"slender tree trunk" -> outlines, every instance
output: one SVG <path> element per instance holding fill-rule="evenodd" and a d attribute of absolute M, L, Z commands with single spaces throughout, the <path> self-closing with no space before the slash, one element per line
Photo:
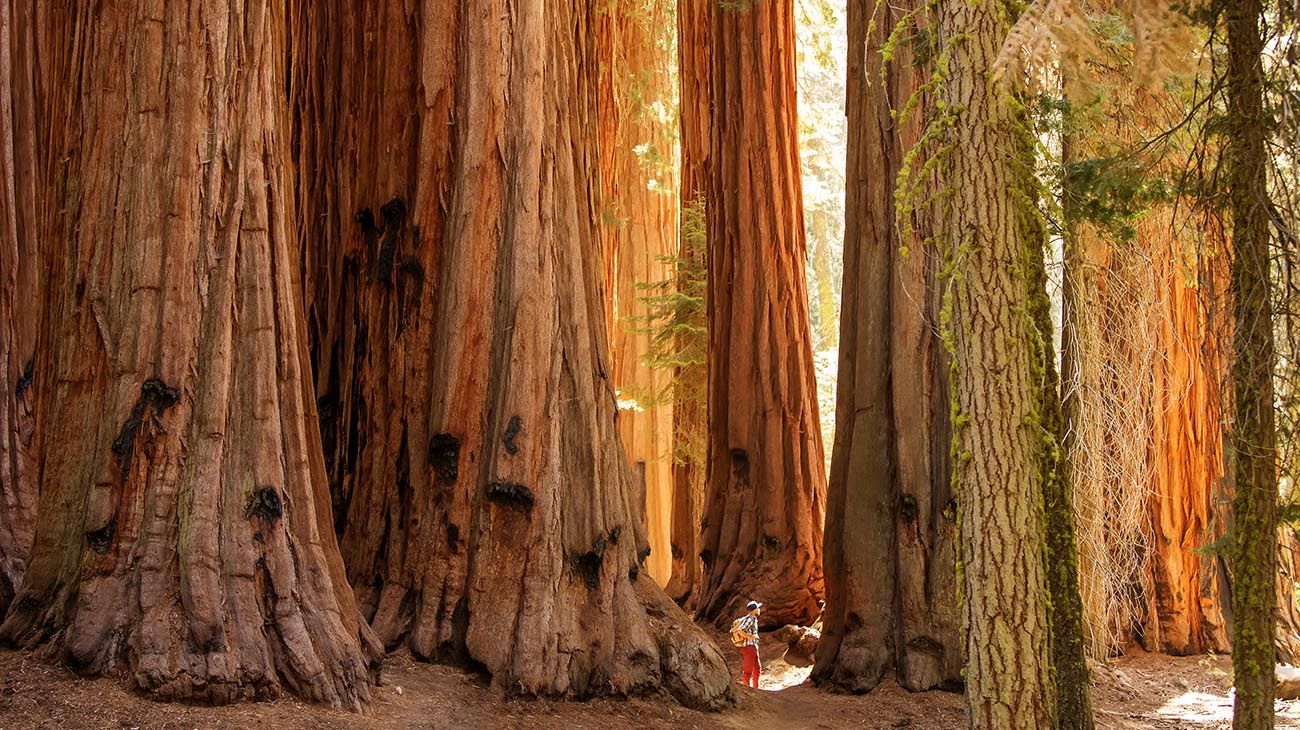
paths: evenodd
<path fill-rule="evenodd" d="M 40 324 L 41 266 L 37 229 L 37 194 L 41 177 L 37 154 L 37 123 L 35 2 L 26 1 L 12 2 L 0 2 L 0 616 L 4 613 L 20 584 L 33 538 L 36 501 L 35 452 L 33 448 L 35 389 L 33 385 L 34 353 Z"/>
<path fill-rule="evenodd" d="M 1273 396 L 1274 338 L 1270 291 L 1268 194 L 1266 180 L 1267 150 L 1265 144 L 1266 122 L 1263 106 L 1261 2 L 1246 0 L 1226 5 L 1228 122 L 1231 133 L 1227 142 L 1227 190 L 1232 217 L 1232 283 L 1234 322 L 1232 378 L 1235 408 L 1232 443 L 1235 465 L 1235 494 L 1233 502 L 1232 585 L 1232 636 L 1235 698 L 1233 726 L 1239 730 L 1273 727 L 1276 551 L 1277 454 Z"/>
<path fill-rule="evenodd" d="M 653 0 L 647 3 L 613 3 L 599 15 L 601 165 L 606 302 L 611 340 L 611 376 L 620 400 L 632 402 L 619 413 L 618 430 L 635 468 L 644 470 L 646 530 L 651 551 L 645 563 L 647 574 L 662 586 L 671 578 L 673 559 L 671 544 L 673 495 L 673 402 L 665 397 L 671 375 L 662 368 L 651 368 L 642 360 L 650 352 L 652 334 L 648 328 L 645 283 L 666 281 L 671 272 L 667 258 L 677 254 L 678 240 L 677 188 L 673 154 L 671 47 L 660 35 L 671 32 L 670 0 Z"/>
<path fill-rule="evenodd" d="M 702 262 L 708 250 L 707 201 L 711 96 L 709 86 L 711 47 L 709 28 L 709 0 L 676 0 L 680 132 L 680 260 Z M 703 459 L 697 459 L 692 438 L 699 433 L 707 443 L 708 417 L 706 368 L 682 367 L 676 373 L 679 385 L 684 386 L 688 397 L 679 399 L 674 410 L 673 526 L 672 535 L 673 574 L 667 589 L 671 597 L 692 611 L 698 606 L 702 571 L 700 535 L 704 499 L 706 467 Z M 695 393 L 693 379 L 699 379 L 700 402 L 688 396 Z"/>
<path fill-rule="evenodd" d="M 956 272 L 950 282 L 950 331 L 954 376 L 954 477 L 958 497 L 967 661 L 965 673 L 969 723 L 972 728 L 1042 728 L 1052 726 L 1055 718 L 1049 651 L 1049 627 L 1043 547 L 1041 456 L 1044 446 L 1041 369 L 1033 343 L 1040 336 L 1029 312 L 1037 282 L 1035 258 L 1041 261 L 1041 242 L 1033 240 L 1033 198 L 1021 179 L 1027 130 L 1015 113 L 1009 91 L 988 73 L 1009 27 L 1009 11 L 1005 7 L 948 0 L 939 7 L 939 43 L 948 50 L 949 75 L 942 88 L 943 102 L 953 111 L 946 146 L 944 238 Z"/>
<path fill-rule="evenodd" d="M 310 386 L 290 223 L 293 201 L 286 181 L 284 16 L 272 5 L 224 2 L 172 2 L 150 14 L 127 4 L 69 5 L 48 10 L 49 96 L 67 107 L 52 118 L 51 150 L 60 164 L 47 179 L 50 280 L 35 375 L 42 388 L 39 408 L 41 504 L 27 576 L 0 629 L 0 638 L 26 647 L 47 643 L 73 668 L 96 675 L 123 664 L 137 685 L 160 698 L 220 702 L 273 696 L 286 689 L 314 701 L 357 708 L 369 698 L 379 652 L 357 614 L 329 526 L 328 498 Z"/>
<path fill-rule="evenodd" d="M 895 670 L 901 684 L 912 690 L 959 686 L 962 662 L 956 594 L 955 555 L 956 528 L 947 455 L 949 445 L 947 355 L 936 333 L 940 298 L 936 258 L 925 251 L 923 241 L 933 233 L 929 210 L 913 211 L 909 236 L 901 237 L 893 194 L 905 151 L 916 143 L 921 130 L 918 116 L 897 126 L 890 111 L 903 108 L 923 77 L 905 48 L 883 70 L 880 52 L 894 26 L 910 8 L 857 0 L 848 6 L 850 45 L 865 44 L 865 51 L 849 57 L 848 95 L 849 141 L 846 237 L 836 438 L 829 483 L 825 546 L 827 593 L 824 630 L 813 675 L 816 681 L 852 691 L 868 691 Z"/>
<path fill-rule="evenodd" d="M 1033 222 L 1024 226 L 1030 241 L 1025 261 L 1028 270 L 1030 307 L 1036 329 L 1033 340 L 1041 382 L 1039 414 L 1046 444 L 1040 447 L 1040 471 L 1043 511 L 1044 551 L 1050 632 L 1057 730 L 1092 730 L 1094 723 L 1084 642 L 1085 632 L 1084 610 L 1080 591 L 1075 512 L 1063 466 L 1065 459 L 1062 444 L 1065 423 L 1054 346 L 1044 247 L 1048 235 L 1037 214 L 1025 217 Z M 1026 144 L 1021 155 L 1022 160 L 1033 154 L 1031 145 Z M 1022 188 L 1037 192 L 1035 182 L 1025 181 Z M 1022 177 L 1032 175 L 1027 165 L 1021 172 Z"/>
<path fill-rule="evenodd" d="M 792 0 L 766 0 L 739 11 L 711 2 L 711 95 L 727 103 L 712 106 L 708 194 L 709 268 L 709 432 L 707 494 L 701 543 L 704 566 L 701 616 L 728 623 L 751 598 L 766 604 L 762 624 L 809 623 L 816 617 L 822 589 L 822 535 L 825 506 L 825 472 L 812 359 L 797 134 Z"/>
<path fill-rule="evenodd" d="M 647 547 L 639 492 L 616 430 L 616 405 L 609 373 L 597 178 L 589 173 L 599 163 L 595 11 L 585 4 L 504 6 L 499 0 L 391 2 L 342 14 L 310 15 L 307 58 L 348 58 L 347 64 L 302 70 L 295 93 L 306 136 L 314 113 L 341 120 L 315 146 L 326 153 L 343 144 L 344 154 L 299 165 L 327 182 L 303 207 L 341 218 L 315 245 L 344 250 L 324 260 L 325 279 L 356 287 L 358 326 L 319 338 L 318 388 L 355 378 L 373 389 L 338 393 L 340 419 L 334 479 L 348 494 L 343 546 L 351 577 L 382 639 L 391 645 L 405 641 L 419 657 L 468 660 L 492 673 L 494 683 L 509 693 L 586 696 L 666 687 L 687 705 L 716 708 L 731 701 L 729 674 L 718 650 L 641 571 Z M 378 100 L 412 112 L 387 139 L 351 113 Z M 388 186 L 352 194 L 356 180 L 370 186 L 370 169 L 390 176 Z M 405 280 L 420 271 L 424 284 L 413 299 L 401 299 Z M 318 290 L 313 305 L 321 312 L 341 300 Z M 419 62 L 409 66 L 382 59 L 398 51 Z M 394 75 L 369 81 L 363 72 L 378 67 Z M 361 206 L 389 198 L 376 216 Z M 386 26 L 382 39 L 363 30 Z"/>

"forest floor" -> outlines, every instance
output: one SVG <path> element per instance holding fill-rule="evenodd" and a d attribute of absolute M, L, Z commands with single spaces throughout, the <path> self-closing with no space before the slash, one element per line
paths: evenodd
<path fill-rule="evenodd" d="M 566 702 L 501 698 L 482 678 L 451 667 L 416 662 L 403 655 L 388 658 L 373 707 L 363 716 L 304 704 L 288 699 L 218 708 L 156 703 L 128 690 L 118 678 L 86 680 L 23 652 L 0 651 L 0 730 L 172 730 L 248 728 L 394 730 L 398 728 L 466 728 L 564 730 L 607 730 L 814 728 L 944 729 L 962 726 L 962 697 L 946 692 L 908 693 L 890 681 L 866 696 L 827 694 L 802 683 L 810 669 L 790 666 L 780 659 L 783 647 L 774 641 L 762 646 L 766 674 L 759 690 L 737 687 L 738 707 L 716 715 L 685 710 L 667 697 Z M 1230 661 L 1225 657 L 1173 657 L 1138 654 L 1112 660 L 1093 668 L 1098 727 L 1115 729 L 1202 730 L 1230 727 Z M 1278 702 L 1278 728 L 1300 728 L 1300 702 Z M 739 666 L 738 653 L 726 641 L 723 648 L 734 668 Z"/>

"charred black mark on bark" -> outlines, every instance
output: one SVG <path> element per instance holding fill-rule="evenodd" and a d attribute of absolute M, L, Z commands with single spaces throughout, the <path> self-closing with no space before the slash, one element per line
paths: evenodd
<path fill-rule="evenodd" d="M 418 292 L 418 288 L 423 282 L 425 273 L 425 269 L 417 257 L 413 256 L 404 256 L 398 266 L 398 270 L 399 274 L 409 277 L 415 282 Z"/>
<path fill-rule="evenodd" d="M 914 496 L 905 494 L 900 497 L 900 515 L 904 521 L 910 524 L 916 520 L 919 513 L 917 502 Z"/>
<path fill-rule="evenodd" d="M 700 551 L 699 556 L 704 567 L 707 569 L 711 568 L 713 561 L 713 555 L 712 551 L 707 549 Z"/>
<path fill-rule="evenodd" d="M 355 276 L 360 271 L 360 264 L 356 254 L 345 254 L 343 258 L 343 271 L 345 275 Z"/>
<path fill-rule="evenodd" d="M 80 279 L 75 287 L 75 297 L 80 300 L 83 296 L 85 291 L 85 279 Z"/>
<path fill-rule="evenodd" d="M 637 554 L 638 562 L 643 564 L 646 559 L 650 556 L 652 551 L 650 546 L 648 544 L 643 546 L 639 549 Z"/>
<path fill-rule="evenodd" d="M 18 599 L 15 604 L 15 610 L 26 614 L 30 616 L 34 616 L 38 615 L 45 605 L 45 602 L 29 594 L 27 594 Z M 51 595 L 58 595 L 57 591 Z"/>
<path fill-rule="evenodd" d="M 401 226 L 404 221 L 406 214 L 406 206 L 404 200 L 399 197 L 394 197 L 380 207 L 380 213 L 383 219 L 386 233 L 395 233 L 397 228 Z"/>
<path fill-rule="evenodd" d="M 534 496 L 531 490 L 521 484 L 502 482 L 493 482 L 487 485 L 486 496 L 488 500 L 525 514 L 530 514 L 534 504 Z"/>
<path fill-rule="evenodd" d="M 581 576 L 585 584 L 589 590 L 595 590 L 599 588 L 601 569 L 603 565 L 603 557 L 608 546 L 608 542 L 604 536 L 598 536 L 593 543 L 591 550 L 571 558 L 572 568 L 574 572 Z"/>
<path fill-rule="evenodd" d="M 24 367 L 15 387 L 15 398 L 21 398 L 22 394 L 29 388 L 33 380 L 34 359 L 29 359 Z"/>
<path fill-rule="evenodd" d="M 274 626 L 274 608 L 276 604 L 276 592 L 273 579 L 264 555 L 257 557 L 255 564 L 256 570 L 261 579 L 263 610 L 263 618 L 264 626 L 269 627 Z"/>
<path fill-rule="evenodd" d="M 447 543 L 449 551 L 453 554 L 458 554 L 459 550 L 459 542 L 460 538 L 458 525 L 452 523 L 447 526 Z"/>
<path fill-rule="evenodd" d="M 384 223 L 383 236 L 376 258 L 374 271 L 372 277 L 374 281 L 391 285 L 399 235 L 406 213 L 406 207 L 404 202 L 400 197 L 393 199 L 381 206 L 380 213 Z"/>
<path fill-rule="evenodd" d="M 639 576 L 639 570 L 638 566 L 634 564 L 629 568 L 628 575 L 629 581 L 635 582 Z"/>
<path fill-rule="evenodd" d="M 114 515 L 104 526 L 92 531 L 85 532 L 85 536 L 89 547 L 98 554 L 102 555 L 106 553 L 111 545 L 116 529 L 117 518 Z"/>
<path fill-rule="evenodd" d="M 730 454 L 733 474 L 738 481 L 748 483 L 750 470 L 749 462 L 746 450 L 738 448 L 732 448 Z"/>
<path fill-rule="evenodd" d="M 457 479 L 460 442 L 456 437 L 448 433 L 438 433 L 431 437 L 429 448 L 429 461 L 439 479 L 448 483 L 453 482 Z"/>
<path fill-rule="evenodd" d="M 513 455 L 518 453 L 518 447 L 515 440 L 521 429 L 521 423 L 520 416 L 512 416 L 502 437 L 502 440 L 507 452 Z"/>
<path fill-rule="evenodd" d="M 375 240 L 381 232 L 376 225 L 375 218 L 372 210 L 367 207 L 360 210 L 356 213 L 355 218 L 364 236 L 368 242 Z"/>
<path fill-rule="evenodd" d="M 266 525 L 271 525 L 283 515 L 283 504 L 277 490 L 271 486 L 264 486 L 254 491 L 250 496 L 245 516 L 249 519 L 256 517 L 261 519 Z"/>
<path fill-rule="evenodd" d="M 672 559 L 677 560 L 682 559 L 684 556 L 682 549 L 674 542 L 670 544 Z"/>
<path fill-rule="evenodd" d="M 129 473 L 134 446 L 138 432 L 148 408 L 153 406 L 155 418 L 179 401 L 179 391 L 175 388 L 167 386 L 161 379 L 151 378 L 142 384 L 141 393 L 111 446 L 119 467 L 125 476 Z"/>
<path fill-rule="evenodd" d="M 609 543 L 612 544 L 617 545 L 621 536 L 621 526 L 615 526 L 610 530 L 608 538 Z"/>
<path fill-rule="evenodd" d="M 770 535 L 764 535 L 762 539 L 762 544 L 765 550 L 772 553 L 779 552 L 782 546 L 782 541 L 777 537 Z"/>

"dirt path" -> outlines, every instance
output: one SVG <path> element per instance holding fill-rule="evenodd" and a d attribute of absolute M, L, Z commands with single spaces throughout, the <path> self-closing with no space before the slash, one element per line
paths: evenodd
<path fill-rule="evenodd" d="M 23 652 L 0 651 L 0 730 L 53 730 L 128 729 L 171 730 L 254 728 L 392 730 L 399 728 L 467 728 L 565 730 L 655 730 L 671 728 L 719 729 L 858 728 L 882 729 L 960 728 L 963 704 L 959 695 L 939 692 L 912 694 L 889 682 L 867 696 L 831 695 L 802 684 L 779 691 L 738 688 L 738 707 L 717 715 L 686 711 L 665 697 L 575 702 L 503 699 L 480 678 L 450 667 L 415 662 L 405 657 L 393 657 L 385 664 L 385 679 L 372 710 L 361 716 L 286 700 L 218 708 L 156 703 L 125 689 L 121 679 L 85 680 Z M 1227 728 L 1231 710 L 1227 697 L 1229 663 L 1226 658 L 1178 658 L 1141 654 L 1100 665 L 1095 673 L 1099 726 L 1116 730 L 1143 728 L 1190 730 Z M 772 688 L 806 675 L 807 669 L 781 663 L 779 647 L 766 644 L 763 648 Z M 1300 728 L 1300 703 L 1279 703 L 1278 728 Z"/>

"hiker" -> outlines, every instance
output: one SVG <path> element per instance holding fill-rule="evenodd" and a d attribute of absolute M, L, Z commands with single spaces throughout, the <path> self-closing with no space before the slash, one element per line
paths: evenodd
<path fill-rule="evenodd" d="M 758 650 L 759 640 L 758 616 L 761 612 L 762 604 L 751 600 L 747 605 L 747 614 L 737 619 L 733 623 L 731 632 L 733 644 L 740 648 L 742 660 L 742 684 L 754 688 L 758 688 L 761 669 Z"/>

